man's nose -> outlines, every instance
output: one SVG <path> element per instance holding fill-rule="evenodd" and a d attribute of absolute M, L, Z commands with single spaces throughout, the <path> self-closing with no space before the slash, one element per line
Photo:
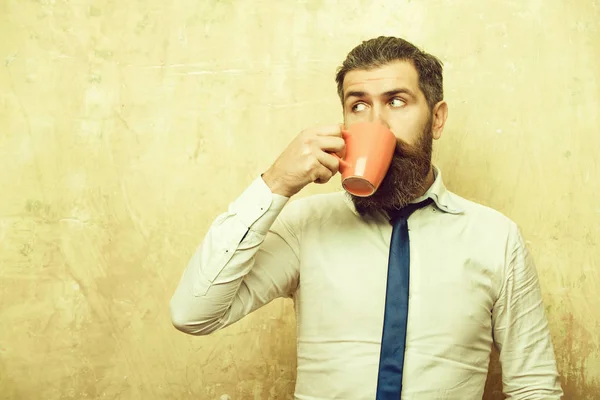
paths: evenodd
<path fill-rule="evenodd" d="M 390 127 L 386 116 L 384 110 L 381 110 L 383 109 L 377 107 L 373 107 L 369 117 L 369 122 L 376 122 L 384 124 L 389 127 Z"/>

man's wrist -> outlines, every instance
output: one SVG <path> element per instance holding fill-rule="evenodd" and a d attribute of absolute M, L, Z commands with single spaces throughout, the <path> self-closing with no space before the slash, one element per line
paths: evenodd
<path fill-rule="evenodd" d="M 267 186 L 271 191 L 274 194 L 280 195 L 286 197 L 292 197 L 294 193 L 288 188 L 285 185 L 281 184 L 281 179 L 277 177 L 275 173 L 269 170 L 260 175 Z"/>

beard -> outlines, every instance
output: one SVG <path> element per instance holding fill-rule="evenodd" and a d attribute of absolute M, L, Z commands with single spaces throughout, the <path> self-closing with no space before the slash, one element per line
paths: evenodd
<path fill-rule="evenodd" d="M 432 148 L 432 136 L 431 121 L 428 121 L 425 129 L 415 144 L 411 145 L 398 138 L 395 151 L 389 168 L 377 191 L 369 197 L 360 197 L 349 194 L 358 213 L 362 216 L 379 212 L 387 212 L 403 208 L 416 198 L 423 194 L 426 189 L 425 182 L 431 168 Z"/>

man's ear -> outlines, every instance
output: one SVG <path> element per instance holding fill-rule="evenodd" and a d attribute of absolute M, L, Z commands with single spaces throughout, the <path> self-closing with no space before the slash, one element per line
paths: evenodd
<path fill-rule="evenodd" d="M 448 104 L 444 101 L 440 101 L 434 106 L 432 114 L 432 125 L 431 127 L 432 131 L 432 135 L 435 140 L 437 140 L 441 137 L 445 123 L 447 119 L 448 113 Z"/>

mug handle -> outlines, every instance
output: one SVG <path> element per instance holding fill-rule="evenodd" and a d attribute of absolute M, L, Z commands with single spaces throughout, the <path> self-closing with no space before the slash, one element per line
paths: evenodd
<path fill-rule="evenodd" d="M 344 169 L 348 168 L 352 167 L 351 166 L 348 162 L 344 160 L 336 154 L 335 153 L 331 153 L 332 155 L 338 159 L 340 167 L 340 172 L 343 172 Z"/>

